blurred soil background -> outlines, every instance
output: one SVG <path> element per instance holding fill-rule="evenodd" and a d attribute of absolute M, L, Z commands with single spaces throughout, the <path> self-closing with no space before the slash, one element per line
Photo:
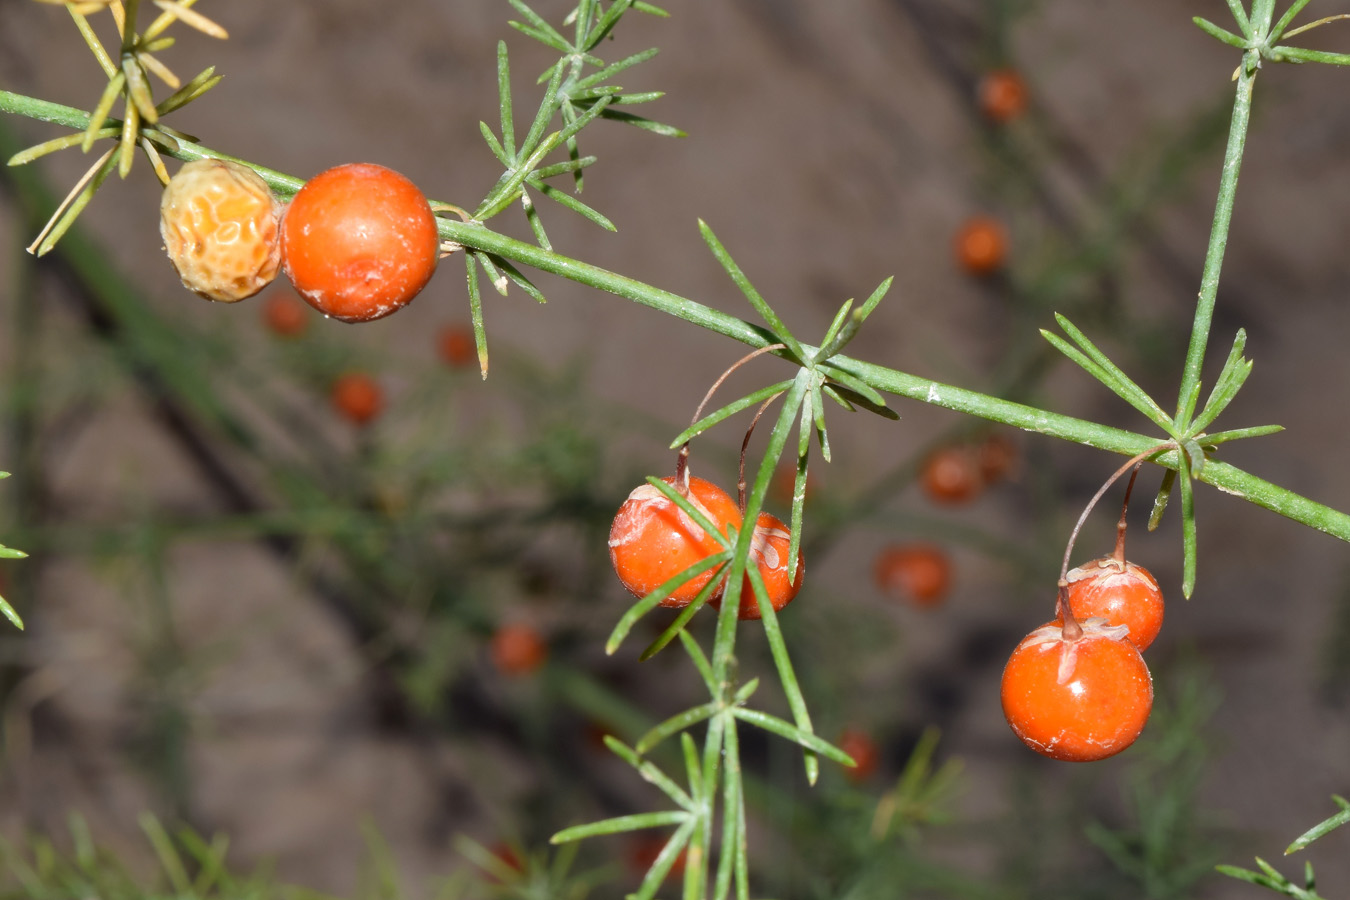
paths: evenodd
<path fill-rule="evenodd" d="M 112 311 L 58 254 L 36 263 L 21 251 L 37 229 L 12 182 L 0 181 L 0 347 L 7 425 L 0 539 L 34 553 L 0 572 L 29 629 L 0 633 L 0 833 L 64 835 L 71 811 L 135 866 L 149 858 L 135 823 L 142 810 L 228 836 L 241 868 L 272 858 L 279 879 L 348 896 L 359 882 L 370 823 L 415 889 L 464 864 L 452 836 L 541 846 L 554 830 L 589 818 L 658 808 L 657 794 L 595 747 L 595 733 L 635 734 L 701 697 L 698 678 L 676 649 L 638 665 L 644 630 L 610 658 L 602 644 L 628 602 L 602 551 L 609 516 L 640 477 L 674 465 L 667 443 L 741 347 L 639 306 L 545 275 L 536 280 L 550 302 L 484 293 L 493 371 L 488 381 L 438 360 L 434 334 L 470 321 L 461 260 L 449 257 L 427 292 L 398 316 L 357 328 L 312 318 L 302 339 L 281 342 L 262 327 L 259 301 L 210 305 L 182 290 L 160 247 L 157 184 L 143 160 L 125 183 L 112 178 L 79 221 L 144 311 Z M 666 20 L 629 14 L 605 58 L 662 47 L 618 83 L 668 95 L 636 111 L 689 132 L 677 141 L 604 121 L 584 132 L 581 152 L 598 155 L 582 196 L 619 226 L 613 235 L 557 208 L 543 210 L 556 249 L 752 320 L 752 312 L 701 242 L 695 220 L 705 220 L 802 339 L 818 340 L 841 302 L 897 278 L 849 355 L 1137 430 L 1139 416 L 1066 360 L 1051 357 L 1037 333 L 1065 311 L 1167 407 L 1176 388 L 1210 223 L 1237 56 L 1190 24 L 1193 14 L 1224 22 L 1223 2 L 939 2 L 935 0 L 683 0 Z M 1047 895 L 1143 896 L 1096 843 L 1045 822 L 1097 821 L 1123 835 L 1153 795 L 1189 810 L 1175 843 L 1205 865 L 1269 857 L 1326 814 L 1350 777 L 1350 554 L 1342 543 L 1208 488 L 1199 490 L 1199 585 L 1182 601 L 1176 510 L 1153 535 L 1142 527 L 1159 473 L 1141 474 L 1129 555 L 1158 575 L 1170 607 L 1151 661 L 1160 699 L 1193 688 L 1198 725 L 1186 744 L 1202 759 L 1193 784 L 1177 786 L 1178 766 L 1135 778 L 1130 754 L 1090 768 L 1040 761 L 1011 736 L 998 709 L 998 672 L 1019 637 L 1048 618 L 1062 545 L 1081 506 L 1119 461 L 1099 452 L 1001 428 L 1018 450 L 1014 476 L 961 507 L 937 507 L 904 474 L 934 445 L 979 438 L 959 416 L 896 398 L 900 423 L 832 409 L 834 463 L 814 463 L 806 586 L 783 620 L 822 735 L 862 729 L 881 745 L 880 772 L 857 784 L 830 770 L 813 795 L 791 750 L 757 740 L 746 751 L 783 810 L 848 809 L 864 827 L 928 724 L 942 727 L 938 759 L 963 759 L 965 783 L 937 852 L 997 881 L 1027 857 L 1093 882 L 1066 880 Z M 509 28 L 506 2 L 299 0 L 283 4 L 202 4 L 232 35 L 222 43 L 183 30 L 164 60 L 185 77 L 213 63 L 225 82 L 172 121 L 208 146 L 303 178 L 345 161 L 374 161 L 404 172 L 432 197 L 472 207 L 500 174 L 477 125 L 496 122 L 495 43 L 508 41 L 522 130 L 549 54 Z M 1222 459 L 1339 509 L 1350 509 L 1350 472 L 1343 464 L 1350 335 L 1350 103 L 1342 70 L 1268 65 L 1261 75 L 1206 372 L 1211 381 L 1238 326 L 1257 369 L 1223 427 L 1282 423 L 1285 433 L 1225 449 Z M 0 87 L 89 109 L 103 79 L 64 11 L 24 0 L 0 0 Z M 937 540 L 955 560 L 952 591 L 935 610 L 901 604 L 873 585 L 873 561 L 885 545 Z M 973 279 L 954 263 L 951 236 L 973 214 L 996 215 L 1010 231 L 1010 267 L 993 278 Z M 326 379 L 357 367 L 374 373 L 389 398 L 386 417 L 360 434 L 328 410 Z M 1031 111 L 1005 129 L 986 123 L 972 100 L 982 72 L 1014 66 L 1030 85 Z M 504 675 L 487 648 L 497 627 L 528 622 L 550 642 L 550 662 L 531 675 Z M 812 858 L 811 823 L 751 830 L 757 862 Z M 743 422 L 695 443 L 695 471 L 730 486 Z M 1334 835 L 1309 851 L 1329 896 L 1350 886 L 1348 839 Z M 69 150 L 29 167 L 60 197 L 90 162 Z M 1088 525 L 1076 560 L 1109 551 L 1118 489 Z M 1259 890 L 1211 874 L 1186 890 L 1207 897 L 1257 897 Z M 783 363 L 762 359 L 734 378 L 728 392 L 786 377 Z M 0 125 L 24 147 L 61 131 L 12 117 Z M 758 636 L 746 638 L 742 672 L 775 679 Z M 137 338 L 151 316 L 185 368 Z M 1345 50 L 1345 32 L 1328 26 L 1305 45 Z M 631 841 L 588 842 L 597 858 L 626 856 Z M 518 211 L 493 223 L 528 240 Z M 536 9 L 556 22 L 565 4 L 540 0 Z"/>

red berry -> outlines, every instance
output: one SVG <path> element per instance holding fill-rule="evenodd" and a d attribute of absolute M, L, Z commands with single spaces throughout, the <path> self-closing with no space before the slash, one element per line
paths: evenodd
<path fill-rule="evenodd" d="M 1104 618 L 1112 625 L 1128 626 L 1128 638 L 1141 652 L 1151 645 L 1161 628 L 1164 614 L 1164 602 L 1156 579 L 1145 569 L 1127 561 L 1123 563 L 1109 556 L 1088 562 L 1067 573 L 1069 606 L 1075 618 L 1084 619 L 1095 616 Z"/>
<path fill-rule="evenodd" d="M 366 425 L 377 417 L 381 413 L 384 403 L 383 392 L 377 382 L 367 374 L 357 372 L 346 374 L 338 378 L 333 385 L 331 393 L 332 403 L 341 416 L 356 425 Z"/>
<path fill-rule="evenodd" d="M 977 98 L 980 109 L 989 119 L 997 123 L 1006 123 L 1021 116 L 1027 108 L 1029 97 L 1029 92 L 1025 81 L 1016 70 L 1008 68 L 987 72 L 980 81 L 977 88 Z"/>
<path fill-rule="evenodd" d="M 612 525 L 609 538 L 610 557 L 617 575 L 626 588 L 636 596 L 646 596 L 672 577 L 722 549 L 720 543 L 652 485 L 644 483 L 632 491 L 617 513 Z M 722 489 L 702 478 L 690 477 L 687 498 L 725 535 L 729 524 L 740 528 L 741 516 L 735 501 Z M 679 608 L 688 605 L 711 579 L 713 574 L 710 570 L 688 581 L 662 601 L 661 606 Z M 669 477 L 663 480 L 672 485 L 676 479 Z"/>
<path fill-rule="evenodd" d="M 491 657 L 498 670 L 507 675 L 514 676 L 529 674 L 539 668 L 546 660 L 548 653 L 547 644 L 535 629 L 525 624 L 508 624 L 498 629 L 492 636 L 490 646 Z"/>
<path fill-rule="evenodd" d="M 801 587 L 804 573 L 804 556 L 799 549 L 795 575 L 789 580 L 787 569 L 791 538 L 789 528 L 778 518 L 762 511 L 757 517 L 755 529 L 751 539 L 750 562 L 757 564 L 773 609 L 777 613 L 794 599 Z M 737 619 L 744 620 L 761 620 L 761 611 L 748 574 L 743 581 Z M 720 596 L 712 601 L 714 608 L 720 608 Z"/>
<path fill-rule="evenodd" d="M 295 195 L 283 219 L 281 231 L 285 273 L 304 299 L 326 315 L 348 322 L 364 322 L 390 315 L 412 300 L 432 278 L 440 251 L 435 215 L 421 192 L 404 176 L 378 165 L 359 163 L 339 166 L 316 175 Z"/>
<path fill-rule="evenodd" d="M 979 467 L 974 455 L 969 448 L 962 446 L 949 446 L 935 451 L 925 460 L 921 474 L 924 489 L 933 501 L 943 504 L 957 504 L 970 501 L 981 491 L 982 483 Z"/>
<path fill-rule="evenodd" d="M 304 333 L 308 325 L 308 307 L 288 291 L 275 290 L 269 294 L 263 304 L 262 313 L 264 323 L 271 332 L 281 337 L 296 337 Z"/>
<path fill-rule="evenodd" d="M 957 231 L 954 241 L 954 248 L 957 261 L 964 270 L 975 276 L 988 276 L 1003 267 L 1007 252 L 1007 237 L 1002 225 L 996 220 L 987 216 L 973 216 Z"/>
<path fill-rule="evenodd" d="M 1150 673 L 1136 647 L 1124 638 L 1124 627 L 1108 625 L 1102 618 L 1091 618 L 1080 623 L 1082 634 L 1076 638 L 1066 638 L 1060 625 L 1052 622 L 1033 631 L 1014 650 L 1002 675 L 1002 704 L 1005 717 L 1016 735 L 1030 748 L 1050 758 L 1068 761 L 1094 761 L 1114 755 L 1132 744 L 1144 728 L 1151 710 L 1153 691 Z"/>
<path fill-rule="evenodd" d="M 1008 477 L 1017 466 L 1017 449 L 1012 440 L 1001 434 L 990 434 L 974 449 L 982 481 L 987 485 L 996 483 Z"/>
<path fill-rule="evenodd" d="M 849 728 L 843 731 L 837 743 L 838 747 L 850 756 L 856 763 L 855 767 L 845 769 L 845 773 L 852 781 L 861 782 L 870 777 L 877 768 L 879 760 L 879 750 L 875 742 L 866 732 L 857 729 Z"/>
<path fill-rule="evenodd" d="M 937 606 L 946 595 L 951 582 L 951 565 L 947 554 L 938 546 L 926 543 L 895 545 L 883 550 L 876 560 L 874 574 L 876 585 L 885 593 L 900 599 L 908 600 L 921 607 Z"/>
<path fill-rule="evenodd" d="M 449 325 L 441 329 L 437 336 L 437 351 L 441 359 L 452 368 L 461 368 L 473 364 L 477 359 L 476 344 L 471 330 L 460 325 Z"/>

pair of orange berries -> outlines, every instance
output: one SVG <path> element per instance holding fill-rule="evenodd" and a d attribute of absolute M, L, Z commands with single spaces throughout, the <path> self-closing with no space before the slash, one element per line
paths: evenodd
<path fill-rule="evenodd" d="M 231 303 L 259 293 L 282 268 L 300 295 L 321 313 L 348 322 L 364 322 L 390 315 L 411 301 L 433 276 L 441 249 L 436 218 L 426 198 L 409 179 L 387 168 L 362 162 L 331 168 L 308 181 L 284 207 L 253 168 L 231 161 L 211 158 L 186 163 L 166 186 L 161 201 L 161 232 L 167 251 L 185 286 L 207 299 Z"/>
<path fill-rule="evenodd" d="M 647 596 L 672 578 L 724 549 L 718 540 L 651 484 L 644 484 L 632 491 L 614 518 L 609 537 L 610 558 L 620 580 L 629 591 L 639 597 Z M 799 551 L 795 574 L 787 572 L 791 535 L 786 525 L 772 514 L 759 513 L 752 538 L 750 562 L 756 565 L 775 613 L 785 607 L 798 594 L 804 574 L 804 559 Z M 687 481 L 682 495 L 725 536 L 742 526 L 742 513 L 733 498 L 710 481 L 686 475 Z M 691 578 L 663 599 L 661 606 L 680 609 L 690 604 L 715 576 L 716 568 Z M 762 618 L 748 573 L 743 581 L 738 616 L 742 620 Z M 724 584 L 710 602 L 718 608 Z M 679 490 L 674 476 L 662 479 Z"/>
<path fill-rule="evenodd" d="M 1002 675 L 1002 703 L 1005 717 L 1018 737 L 1031 748 L 1050 758 L 1071 761 L 1094 761 L 1114 755 L 1132 744 L 1142 731 L 1151 711 L 1153 692 L 1151 674 L 1140 653 L 1152 643 L 1161 628 L 1165 606 L 1157 582 L 1146 569 L 1110 555 L 1069 571 L 1063 589 L 1071 619 L 1061 618 L 1033 630 L 1014 650 Z"/>

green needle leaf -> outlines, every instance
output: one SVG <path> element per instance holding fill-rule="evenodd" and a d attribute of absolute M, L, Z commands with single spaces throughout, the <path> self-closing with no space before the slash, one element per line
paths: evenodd
<path fill-rule="evenodd" d="M 20 630 L 24 630 L 24 624 L 22 619 L 15 609 L 0 595 L 0 613 L 16 627 Z"/>
<path fill-rule="evenodd" d="M 838 311 L 821 342 L 821 346 L 815 354 L 815 359 L 820 362 L 828 358 L 828 355 L 822 355 L 825 347 L 829 345 L 840 331 L 848 314 L 852 307 L 853 299 L 851 298 L 844 302 Z"/>
<path fill-rule="evenodd" d="M 1317 824 L 1293 841 L 1283 852 L 1287 855 L 1303 849 L 1331 831 L 1350 823 L 1350 802 L 1337 795 L 1333 795 L 1333 799 L 1341 808 L 1340 812 Z"/>
<path fill-rule="evenodd" d="M 98 137 L 115 101 L 120 95 L 126 80 L 126 76 L 122 71 L 118 71 L 116 75 L 109 81 L 97 105 L 91 114 L 89 124 L 83 135 L 82 146 L 83 152 L 89 152 Z"/>
<path fill-rule="evenodd" d="M 475 255 L 465 253 L 467 276 L 467 284 L 470 301 L 470 310 L 477 354 L 479 360 L 481 377 L 485 381 L 488 374 L 489 360 L 485 329 L 483 319 L 481 294 L 479 288 Z"/>
<path fill-rule="evenodd" d="M 508 0 L 511 6 L 530 23 L 533 28 L 547 36 L 550 40 L 557 44 L 549 44 L 563 53 L 571 49 L 564 38 L 543 18 L 534 11 L 522 0 Z M 512 21 L 513 26 L 519 27 Z"/>
<path fill-rule="evenodd" d="M 682 644 L 703 679 L 710 693 L 716 695 L 719 689 L 711 665 L 706 656 L 696 642 L 686 631 L 682 631 L 679 635 Z"/>
<path fill-rule="evenodd" d="M 762 624 L 780 680 L 798 731 L 804 735 L 814 735 L 810 716 L 788 654 L 776 614 L 768 598 L 767 591 L 757 565 L 750 565 L 745 569 L 760 608 Z M 804 745 L 808 747 L 804 759 L 808 783 L 814 785 L 818 776 L 819 764 L 814 747 Z"/>
<path fill-rule="evenodd" d="M 1188 429 L 1190 433 L 1197 434 L 1203 431 L 1232 401 L 1247 379 L 1252 369 L 1252 362 L 1242 357 L 1246 341 L 1245 329 L 1239 329 L 1230 352 L 1201 413 L 1197 416 Z"/>
<path fill-rule="evenodd" d="M 638 771 L 642 778 L 662 790 L 668 797 L 686 810 L 693 811 L 694 804 L 690 796 L 651 762 L 640 758 L 638 751 L 628 747 L 621 741 L 611 735 L 605 735 L 603 739 L 607 747 Z"/>
<path fill-rule="evenodd" d="M 618 110 L 606 109 L 602 113 L 603 117 L 607 119 L 636 127 L 662 136 L 680 138 L 687 137 L 687 133 L 677 127 Z"/>
<path fill-rule="evenodd" d="M 158 121 L 158 115 L 149 83 L 141 64 L 133 56 L 124 56 L 121 70 L 125 76 L 126 93 L 132 105 L 142 119 L 152 124 Z"/>
<path fill-rule="evenodd" d="M 664 9 L 644 0 L 634 0 L 633 9 L 648 14 L 663 18 L 668 18 L 670 14 Z"/>
<path fill-rule="evenodd" d="M 898 413 L 888 407 L 877 405 L 870 400 L 843 386 L 827 383 L 822 386 L 822 390 L 825 394 L 845 408 L 851 411 L 856 407 L 860 407 L 885 418 L 898 421 L 901 417 Z"/>
<path fill-rule="evenodd" d="M 534 284 L 509 260 L 503 257 L 492 256 L 494 261 L 511 281 L 515 283 L 539 303 L 545 303 L 546 299 Z"/>
<path fill-rule="evenodd" d="M 1045 330 L 1041 332 L 1054 346 L 1133 406 L 1175 437 L 1175 425 L 1158 404 L 1154 401 L 1063 315 L 1055 313 L 1056 320 L 1062 329 L 1086 355 L 1093 365 L 1088 365 L 1081 354 L 1077 353 L 1061 339 Z"/>
<path fill-rule="evenodd" d="M 514 127 L 508 53 L 505 41 L 499 41 L 497 49 L 499 102 L 500 106 L 500 122 L 503 146 L 508 156 L 515 159 Z"/>
<path fill-rule="evenodd" d="M 1350 64 L 1350 54 L 1344 54 L 1282 46 L 1269 51 L 1268 58 L 1275 62 L 1288 62 L 1295 63 L 1312 62 L 1344 66 Z"/>
<path fill-rule="evenodd" d="M 823 459 L 828 463 L 832 461 L 824 413 L 823 403 L 819 400 L 819 391 L 818 389 L 807 394 L 803 404 L 803 414 L 810 408 L 814 421 L 815 431 Z"/>
<path fill-rule="evenodd" d="M 738 707 L 732 710 L 732 716 L 783 737 L 844 765 L 849 765 L 854 762 L 846 753 L 813 734 L 802 731 L 785 720 L 761 711 Z"/>
<path fill-rule="evenodd" d="M 75 133 L 56 138 L 28 148 L 12 156 L 6 163 L 10 166 L 17 166 L 26 164 L 53 152 L 83 143 L 87 136 L 86 133 Z M 118 126 L 112 126 L 98 130 L 93 137 L 97 139 L 112 137 L 120 132 L 120 122 Z"/>
<path fill-rule="evenodd" d="M 615 75 L 633 66 L 651 59 L 659 53 L 658 48 L 651 48 L 645 51 L 632 55 L 610 65 L 576 82 L 576 88 L 581 89 L 586 89 L 610 80 Z"/>
<path fill-rule="evenodd" d="M 886 408 L 885 398 L 877 391 L 864 381 L 841 368 L 830 363 L 825 363 L 819 368 L 826 376 L 848 389 L 848 393 L 856 394 L 865 399 L 870 407 Z"/>
<path fill-rule="evenodd" d="M 567 193 L 540 181 L 536 183 L 535 179 L 531 179 L 531 183 L 535 185 L 544 195 L 582 216 L 595 224 L 611 232 L 618 231 L 613 223 L 606 217 L 586 204 Z"/>
<path fill-rule="evenodd" d="M 483 269 L 494 289 L 502 296 L 507 296 L 508 290 L 508 280 L 498 269 L 490 255 L 482 251 L 475 251 L 471 253 Z"/>
<path fill-rule="evenodd" d="M 1183 539 L 1183 594 L 1186 599 L 1190 598 L 1194 590 L 1196 579 L 1196 547 L 1197 543 L 1193 486 L 1190 478 L 1185 472 L 1178 480 L 1181 491 Z"/>
<path fill-rule="evenodd" d="M 216 68 L 212 65 L 200 73 L 186 84 L 157 105 L 156 109 L 161 117 L 166 115 L 182 107 L 200 97 L 219 83 L 224 78 L 214 74 Z"/>
<path fill-rule="evenodd" d="M 1310 0 L 1295 0 L 1273 28 L 1268 38 L 1269 43 L 1277 42 L 1284 34 L 1287 28 L 1298 14 L 1306 7 Z"/>
<path fill-rule="evenodd" d="M 730 556 L 730 551 L 704 558 L 665 582 L 654 591 L 637 601 L 624 615 L 616 625 L 606 643 L 606 653 L 611 656 L 619 647 L 638 620 L 660 604 L 667 597 L 686 583 L 711 569 L 726 563 Z M 715 574 L 709 584 L 716 584 L 721 581 L 721 574 Z"/>
<path fill-rule="evenodd" d="M 807 358 L 795 337 L 790 333 L 781 319 L 757 291 L 708 225 L 701 218 L 698 223 L 701 234 L 714 256 L 746 298 L 768 325 L 776 337 L 785 344 L 797 360 L 805 363 Z"/>
<path fill-rule="evenodd" d="M 1158 493 L 1155 499 L 1146 530 L 1151 532 L 1157 528 L 1170 499 L 1177 475 L 1175 470 L 1167 469 L 1164 473 Z"/>
<path fill-rule="evenodd" d="M 587 156 L 574 160 L 570 160 L 537 169 L 533 177 L 541 179 L 547 179 L 558 175 L 576 171 L 590 166 L 597 162 L 597 156 Z"/>
<path fill-rule="evenodd" d="M 550 843 L 555 844 L 566 843 L 591 837 L 683 823 L 691 823 L 691 816 L 688 812 L 672 810 L 622 816 L 565 829 L 553 835 L 550 839 Z"/>
<path fill-rule="evenodd" d="M 557 97 L 562 78 L 563 70 L 560 66 L 555 68 L 546 88 L 545 94 L 540 103 L 539 108 L 523 143 L 522 147 L 526 154 L 531 153 L 543 135 L 548 124 L 551 120 L 557 105 Z"/>
<path fill-rule="evenodd" d="M 1250 36 L 1252 30 L 1249 18 L 1240 0 L 1227 0 L 1228 5 L 1233 16 L 1243 34 Z"/>
<path fill-rule="evenodd" d="M 711 598 L 712 594 L 721 587 L 721 579 L 714 575 L 689 604 L 685 606 L 671 623 L 639 656 L 639 661 L 644 662 L 650 659 L 664 648 L 677 636 L 684 633 L 686 625 Z"/>
<path fill-rule="evenodd" d="M 688 843 L 698 820 L 691 818 L 671 837 L 653 862 L 637 892 L 629 896 L 630 900 L 652 900 L 669 873 L 680 853 Z"/>
<path fill-rule="evenodd" d="M 632 5 L 633 0 L 616 0 L 603 14 L 590 31 L 582 48 L 583 50 L 588 52 L 592 50 L 607 36 L 623 15 Z"/>
<path fill-rule="evenodd" d="M 537 210 L 528 191 L 521 191 L 521 201 L 527 220 L 536 236 L 536 240 L 542 248 L 549 251 L 553 249 Z"/>
<path fill-rule="evenodd" d="M 1226 44 L 1241 49 L 1246 49 L 1246 41 L 1242 38 L 1201 17 L 1197 16 L 1192 19 L 1195 24 L 1208 34 Z"/>
<path fill-rule="evenodd" d="M 487 143 L 491 151 L 503 165 L 509 168 L 514 164 L 513 159 L 508 155 L 495 136 L 486 122 L 480 121 L 480 132 Z"/>

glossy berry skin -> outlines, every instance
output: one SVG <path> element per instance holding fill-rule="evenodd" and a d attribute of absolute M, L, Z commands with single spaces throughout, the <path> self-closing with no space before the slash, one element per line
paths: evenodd
<path fill-rule="evenodd" d="M 931 607 L 939 605 L 946 595 L 951 582 L 951 563 L 946 553 L 937 545 L 924 543 L 887 546 L 878 556 L 874 568 L 874 577 L 878 588 L 889 596 L 908 601 L 920 607 Z"/>
<path fill-rule="evenodd" d="M 1023 78 L 1015 69 L 1005 68 L 986 73 L 981 79 L 977 88 L 977 100 L 982 113 L 991 121 L 1002 124 L 1012 121 L 1026 112 L 1029 99 L 1029 91 Z"/>
<path fill-rule="evenodd" d="M 876 743 L 866 732 L 853 728 L 843 730 L 837 743 L 838 747 L 854 759 L 856 766 L 844 769 L 846 776 L 855 783 L 865 781 L 874 773 L 878 765 L 880 754 Z"/>
<path fill-rule="evenodd" d="M 339 415 L 358 426 L 370 424 L 383 410 L 384 402 L 383 391 L 375 380 L 364 373 L 357 372 L 343 375 L 334 382 L 331 392 L 331 400 Z"/>
<path fill-rule="evenodd" d="M 775 516 L 761 511 L 757 518 L 751 545 L 749 561 L 757 565 L 773 610 L 778 613 L 795 598 L 802 584 L 804 573 L 804 555 L 799 548 L 795 575 L 789 580 L 787 569 L 791 537 L 788 526 Z M 750 578 L 745 576 L 739 603 L 738 620 L 760 620 L 762 615 Z M 720 608 L 720 597 L 712 601 L 714 608 Z"/>
<path fill-rule="evenodd" d="M 263 302 L 262 315 L 264 323 L 268 330 L 279 337 L 298 337 L 306 331 L 311 313 L 308 307 L 289 291 L 278 290 L 270 293 Z"/>
<path fill-rule="evenodd" d="M 1058 623 L 1050 623 L 1030 633 L 1014 650 L 1003 672 L 1001 693 L 1004 715 L 1016 735 L 1030 748 L 1050 758 L 1066 761 L 1094 761 L 1110 757 L 1131 745 L 1145 727 L 1154 699 L 1150 672 L 1135 646 L 1124 638 L 1124 627 L 1108 625 L 1103 619 L 1095 618 L 1080 622 L 1084 634 L 1076 640 L 1066 640 Z"/>
<path fill-rule="evenodd" d="M 698 562 L 724 549 L 715 539 L 652 485 L 644 483 L 632 491 L 615 516 L 609 536 L 610 557 L 617 575 L 628 591 L 640 597 L 648 595 L 666 581 Z M 725 491 L 708 481 L 690 476 L 687 496 L 691 503 L 725 534 L 729 524 L 741 527 L 741 517 L 737 504 Z M 712 578 L 710 570 L 688 581 L 661 602 L 662 606 L 676 608 L 686 607 Z M 674 477 L 667 477 L 665 483 L 674 484 Z"/>
<path fill-rule="evenodd" d="M 257 294 L 275 278 L 281 261 L 280 232 L 281 209 L 264 180 L 248 166 L 226 160 L 204 159 L 186 163 L 170 180 L 162 193 L 160 228 L 166 251 L 184 286 L 208 300 L 232 303 Z"/>
<path fill-rule="evenodd" d="M 1007 253 L 1007 236 L 1002 224 L 989 216 L 973 216 L 963 224 L 954 237 L 954 250 L 957 261 L 961 268 L 970 274 L 981 277 L 991 275 L 1004 267 Z"/>
<path fill-rule="evenodd" d="M 1104 618 L 1112 625 L 1128 626 L 1128 638 L 1141 652 L 1151 645 L 1161 628 L 1164 614 L 1164 603 L 1157 581 L 1146 569 L 1128 562 L 1121 562 L 1109 556 L 1088 562 L 1067 573 L 1069 607 L 1075 618 L 1084 619 L 1095 616 Z"/>
<path fill-rule="evenodd" d="M 322 313 L 345 322 L 365 322 L 391 314 L 410 302 L 432 278 L 438 260 L 439 240 L 435 218 L 425 197 L 410 180 L 396 172 L 375 164 L 357 163 L 332 168 L 312 178 L 293 198 L 282 221 L 281 234 L 285 273 L 302 297 Z"/>
<path fill-rule="evenodd" d="M 977 460 L 969 448 L 962 446 L 949 446 L 935 451 L 924 462 L 920 475 L 923 487 L 930 499 L 939 504 L 961 504 L 974 499 L 981 491 L 983 482 Z"/>
<path fill-rule="evenodd" d="M 490 654 L 496 668 L 506 675 L 519 676 L 533 672 L 543 665 L 548 655 L 547 644 L 535 629 L 525 624 L 508 624 L 498 629 L 493 635 L 490 642 Z"/>
<path fill-rule="evenodd" d="M 438 356 L 447 365 L 453 368 L 461 368 L 469 366 L 477 361 L 477 351 L 474 336 L 470 329 L 457 325 L 450 325 L 442 328 L 437 335 L 436 344 Z"/>

